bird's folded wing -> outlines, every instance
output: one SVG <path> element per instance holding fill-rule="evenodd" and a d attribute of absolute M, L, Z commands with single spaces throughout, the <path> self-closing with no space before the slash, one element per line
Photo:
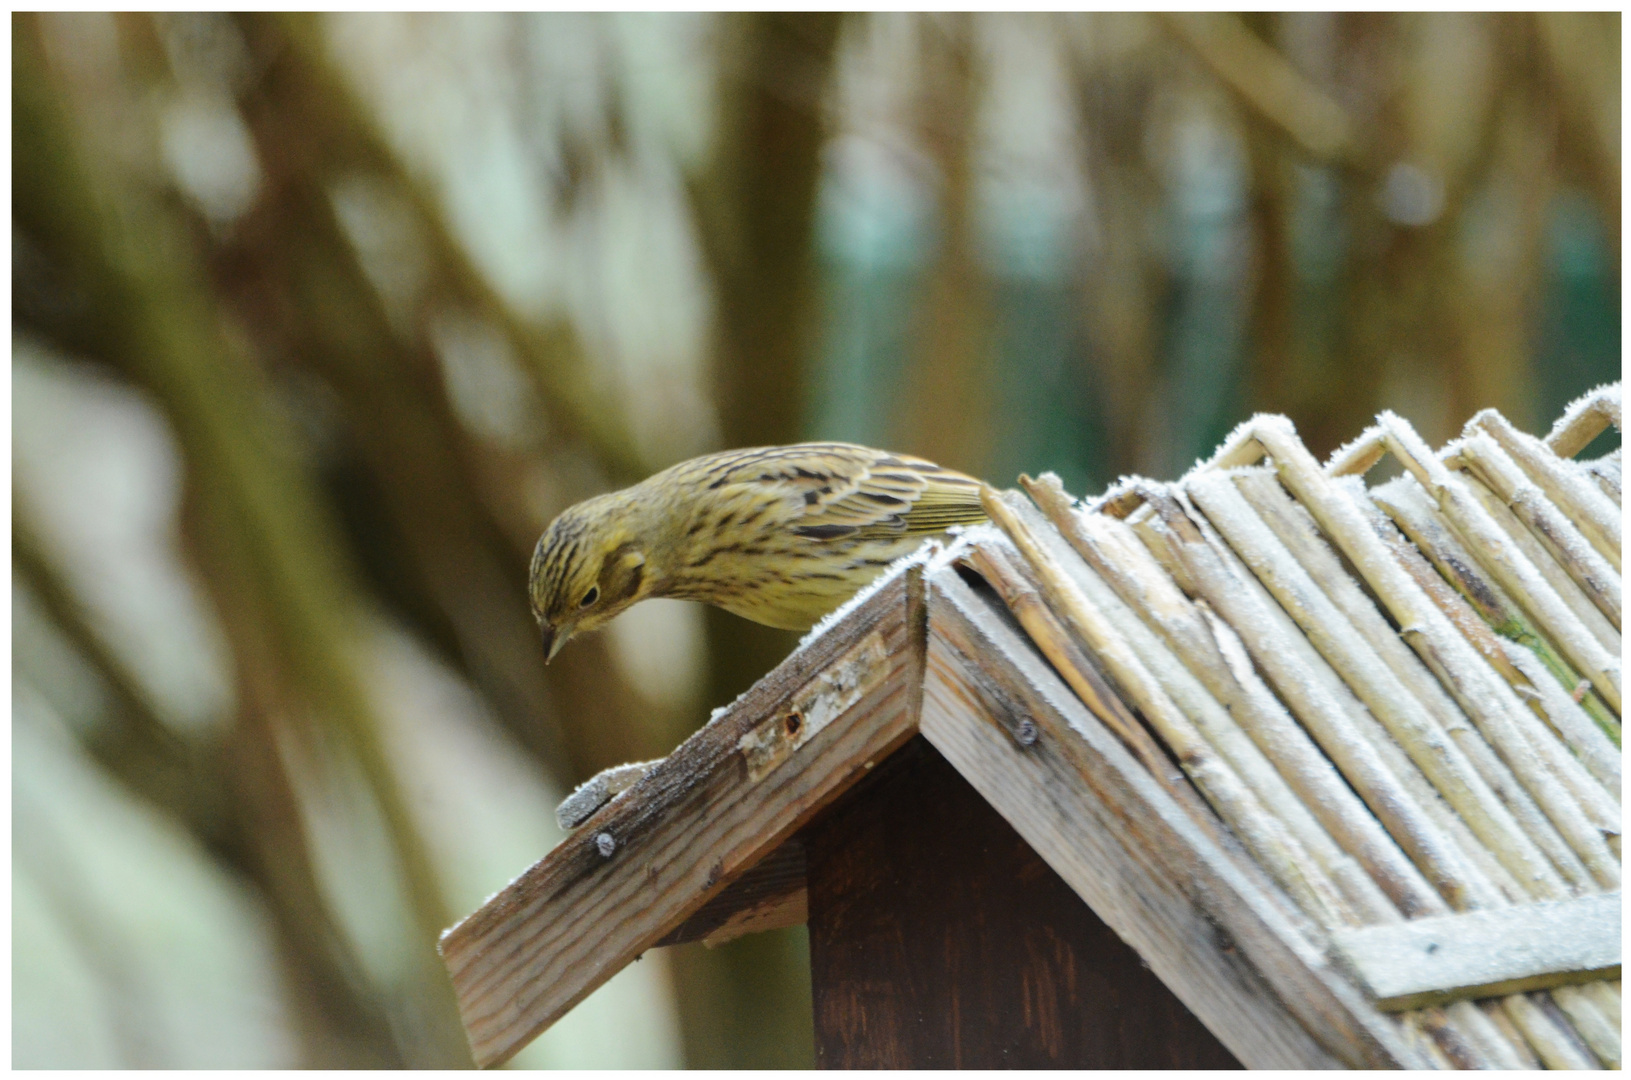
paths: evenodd
<path fill-rule="evenodd" d="M 792 530 L 811 539 L 893 539 L 904 535 L 942 532 L 953 525 L 985 521 L 979 498 L 978 481 L 921 459 L 845 444 L 806 444 L 744 453 L 721 479 L 730 484 L 744 483 L 779 491 L 797 513 Z"/>

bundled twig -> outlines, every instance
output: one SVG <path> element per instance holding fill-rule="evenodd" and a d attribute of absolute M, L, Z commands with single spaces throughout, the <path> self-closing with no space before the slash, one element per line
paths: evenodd
<path fill-rule="evenodd" d="M 1433 1032 L 1444 1047 L 1453 1049 L 1455 1062 L 1464 1066 L 1515 1067 L 1522 1062 L 1484 1010 L 1468 1002 L 1459 1002 L 1442 1011 L 1432 1010 L 1409 1015 L 1405 1020 L 1406 1029 Z M 1355 889 L 1351 875 L 1345 875 L 1341 868 L 1354 866 L 1350 859 L 1317 854 L 1332 843 L 1323 835 L 1309 848 L 1324 865 L 1333 882 L 1359 906 L 1354 915 L 1363 922 L 1394 920 L 1400 916 L 1376 896 L 1374 887 Z M 1151 669 L 1162 672 L 1178 661 L 1156 642 L 1147 639 L 1147 631 L 1130 611 L 1122 613 L 1114 595 L 1100 597 L 1099 604 L 1107 611 L 1116 609 L 1115 624 L 1142 659 L 1159 658 Z M 1252 666 L 1242 645 L 1222 620 L 1210 615 L 1203 606 L 1195 606 L 1207 635 L 1226 633 L 1228 638 L 1217 638 L 1214 650 L 1231 671 L 1223 673 L 1249 685 L 1256 676 L 1247 674 Z M 1135 541 L 1131 550 L 1124 545 L 1131 537 L 1123 533 L 1102 535 L 1099 540 L 1112 546 L 1106 554 L 1106 562 L 1121 567 L 1145 565 L 1147 572 L 1124 575 L 1122 586 L 1135 591 L 1167 580 L 1145 552 L 1142 563 L 1125 561 L 1138 546 Z M 1354 797 L 1336 773 L 1327 770 L 1323 778 L 1317 774 L 1302 778 L 1306 787 L 1295 794 L 1285 791 L 1281 797 L 1306 799 L 1310 808 Z M 1169 608 L 1174 597 L 1184 606 L 1190 602 L 1173 591 L 1169 580 L 1156 596 L 1138 605 L 1147 620 L 1152 607 L 1161 607 L 1168 618 L 1180 617 Z M 1056 552 L 1056 563 L 1086 588 L 1093 576 L 1071 558 L 1069 552 Z M 1416 903 L 1430 910 L 1444 910 L 1443 902 L 1424 886 L 1414 898 Z M 1037 543 L 1058 545 L 1045 525 L 1038 523 L 1031 528 Z M 1061 499 L 1052 505 L 1045 494 L 1040 501 L 1053 513 L 1070 511 Z M 1197 728 L 1209 738 L 1219 733 L 1215 719 Z M 1093 528 L 1091 516 L 1075 520 L 1084 528 Z M 1264 806 L 1281 806 L 1279 798 L 1271 798 Z M 1380 842 L 1389 849 L 1394 846 L 1384 835 Z M 1226 658 L 1232 651 L 1237 658 L 1231 665 Z M 1239 717 L 1241 710 L 1231 705 L 1230 712 Z M 1040 485 L 1030 484 L 1032 491 L 1045 491 Z M 1005 520 L 996 511 L 993 515 L 1000 524 Z M 1417 876 L 1407 867 L 1406 878 Z M 1435 1046 L 1429 1056 L 1441 1053 Z M 1099 583 L 1094 592 L 1105 589 Z M 1305 743 L 1306 735 L 1298 734 Z"/>
<path fill-rule="evenodd" d="M 1304 571 L 1294 560 L 1276 561 L 1278 545 L 1271 536 L 1250 532 L 1251 513 L 1225 475 L 1191 480 L 1198 503 L 1229 540 L 1236 553 L 1244 552 L 1257 579 L 1263 580 L 1280 604 L 1258 605 L 1257 621 L 1269 625 L 1288 616 L 1296 623 L 1262 644 L 1265 657 L 1277 642 L 1282 653 L 1302 653 L 1299 664 L 1283 680 L 1304 724 L 1335 706 L 1315 701 L 1297 702 L 1296 680 L 1318 685 L 1317 673 L 1328 661 L 1341 677 L 1332 696 L 1356 694 L 1387 733 L 1381 739 L 1396 742 L 1470 827 L 1491 846 L 1523 837 L 1522 856 L 1502 859 L 1508 871 L 1520 878 L 1536 870 L 1549 876 L 1553 871 L 1542 851 L 1567 858 L 1568 850 L 1549 829 L 1522 829 L 1465 753 L 1466 740 L 1449 738 L 1430 710 L 1422 707 Z M 1449 882 L 1460 882 L 1470 895 L 1446 894 L 1453 906 L 1499 904 L 1499 893 L 1461 870 Z M 1346 725 L 1333 733 L 1332 742 L 1354 742 L 1362 727 Z M 1436 877 L 1443 891 L 1448 882 Z"/>
<path fill-rule="evenodd" d="M 1617 447 L 1611 454 L 1588 463 L 1584 466 L 1585 471 L 1605 494 L 1611 498 L 1616 508 L 1622 505 L 1622 491 L 1621 450 Z"/>
<path fill-rule="evenodd" d="M 986 511 L 1036 571 L 1043 596 L 1071 633 L 1105 664 L 1118 689 L 1167 743 L 1192 781 L 1280 885 L 1323 926 L 1358 924 L 1351 908 L 1306 849 L 1200 731 L 1168 691 L 1168 685 L 1192 684 L 1194 704 L 1206 697 L 1185 671 L 1175 679 L 1177 663 L 1129 611 L 1113 621 L 1104 608 L 1120 606 L 1107 587 L 1091 600 L 1085 592 L 1086 576 L 1069 575 L 1018 512 L 996 491 L 985 490 L 982 500 Z M 1256 777 L 1267 787 L 1280 786 L 1271 766 L 1257 754 Z M 1236 745 L 1240 759 L 1250 763 L 1256 749 L 1242 738 L 1250 751 Z M 1158 679 L 1144 658 L 1158 667 L 1167 678 Z"/>
<path fill-rule="evenodd" d="M 1572 459 L 1611 424 L 1616 430 L 1621 430 L 1621 384 L 1615 383 L 1596 388 L 1570 403 L 1543 441 L 1559 459 Z"/>
<path fill-rule="evenodd" d="M 1587 677 L 1616 712 L 1620 711 L 1620 662 L 1580 625 L 1565 603 L 1468 492 L 1460 480 L 1432 453 L 1406 421 L 1391 412 L 1383 412 L 1378 419 L 1378 436 L 1434 498 L 1454 527 L 1474 545 L 1474 555 L 1531 615 L 1571 661 Z"/>
<path fill-rule="evenodd" d="M 1474 431 L 1453 448 L 1447 465 L 1470 464 L 1473 471 L 1510 509 L 1600 611 L 1619 629 L 1621 624 L 1620 600 L 1621 584 L 1619 571 L 1549 499 L 1547 493 L 1531 482 L 1492 437 L 1482 431 Z"/>
<path fill-rule="evenodd" d="M 1371 605 L 1337 564 L 1334 555 L 1310 531 L 1313 522 L 1306 522 L 1304 531 L 1291 528 L 1295 519 L 1289 511 L 1305 517 L 1267 473 L 1237 476 L 1241 489 L 1252 489 L 1254 506 L 1279 507 L 1280 513 L 1264 517 L 1277 520 L 1283 533 L 1294 537 L 1301 531 L 1303 540 L 1295 559 L 1269 555 L 1262 535 L 1249 536 L 1251 516 L 1229 505 L 1223 476 L 1192 476 L 1187 485 L 1218 525 L 1230 531 L 1231 541 L 1239 552 L 1262 556 L 1264 562 L 1254 567 L 1264 581 L 1283 589 L 1286 577 L 1297 576 L 1299 564 L 1323 565 L 1322 583 L 1336 596 L 1346 592 L 1347 612 L 1356 624 L 1372 630 L 1361 638 L 1402 648 Z M 1618 1062 L 1619 1042 L 1607 1018 L 1617 1011 L 1617 996 L 1601 983 L 1583 987 L 1560 988 L 1551 992 L 1594 1051 L 1606 1062 Z M 1557 1040 L 1550 1028 L 1536 1031 L 1534 1005 L 1525 999 L 1515 998 L 1504 1004 L 1525 1019 L 1525 1028 L 1535 1039 L 1550 1039 L 1545 1055 L 1552 1062 L 1571 1060 L 1567 1042 Z M 1418 685 L 1427 690 L 1426 700 L 1441 699 L 1440 711 L 1449 706 L 1436 685 L 1407 652 L 1403 659 L 1419 673 Z M 1542 820 L 1530 835 L 1552 841 L 1545 845 L 1555 864 L 1568 864 L 1557 855 L 1557 836 Z M 1615 776 L 1618 771 L 1618 753 L 1611 748 L 1607 748 Z M 1288 610 L 1299 610 L 1294 598 L 1281 591 L 1282 602 L 1288 602 Z M 1512 898 L 1535 894 L 1524 888 Z M 1515 785 L 1509 785 L 1505 795 L 1510 801 Z M 1525 659 L 1532 655 L 1513 646 Z M 1474 733 L 1475 744 L 1486 751 Z M 1556 687 L 1549 678 L 1543 685 Z M 1535 808 L 1525 800 L 1532 815 Z"/>
<path fill-rule="evenodd" d="M 1372 491 L 1373 502 L 1384 508 L 1420 551 L 1426 554 L 1437 570 L 1478 613 L 1495 635 L 1475 639 L 1497 670 L 1554 728 L 1572 730 L 1578 726 L 1573 715 L 1554 715 L 1541 691 L 1542 681 L 1565 692 L 1575 712 L 1582 712 L 1607 739 L 1618 740 L 1620 722 L 1591 688 L 1533 627 L 1500 586 L 1482 575 L 1471 555 L 1439 520 L 1433 507 L 1410 478 L 1401 478 Z M 1546 673 L 1545 680 L 1533 680 L 1522 668 L 1537 668 Z M 1532 662 L 1520 665 L 1514 658 L 1516 650 L 1525 653 Z"/>
<path fill-rule="evenodd" d="M 1292 500 L 1270 470 L 1238 470 L 1234 475 L 1237 489 L 1283 549 L 1258 534 L 1237 544 L 1238 530 L 1251 528 L 1251 518 L 1234 515 L 1216 499 L 1198 498 L 1211 520 L 1252 563 L 1266 562 L 1273 567 L 1301 567 L 1408 692 L 1407 701 L 1418 706 L 1458 743 L 1485 781 L 1533 841 L 1547 852 L 1567 848 L 1540 810 L 1463 715 L 1419 656 L 1401 641 L 1371 599 L 1347 573 L 1338 554 L 1328 546 L 1308 512 Z M 1394 772 L 1441 826 L 1508 897 L 1522 897 L 1523 889 L 1491 855 L 1371 713 L 1364 710 L 1358 728 L 1372 739 Z M 1296 581 L 1294 574 L 1268 571 L 1262 579 L 1294 618 L 1304 606 L 1280 591 Z M 1341 631 L 1342 621 L 1326 616 L 1340 638 L 1353 635 Z M 1312 604 L 1305 609 L 1310 616 L 1319 610 Z M 1473 626 L 1484 628 L 1468 611 Z"/>
<path fill-rule="evenodd" d="M 1599 609 L 1563 566 L 1518 517 L 1505 500 L 1475 475 L 1464 471 L 1462 475 L 1466 488 L 1554 590 L 1589 633 L 1612 654 L 1619 653 L 1621 633 L 1607 615 Z M 1443 521 L 1442 512 L 1434 504 L 1431 515 Z M 1415 486 L 1413 478 L 1404 477 L 1407 486 Z"/>
<path fill-rule="evenodd" d="M 1447 881 L 1459 875 L 1460 859 L 1432 843 L 1427 826 L 1390 780 L 1370 743 L 1346 739 L 1330 760 L 1309 739 L 1323 734 L 1317 727 L 1303 730 L 1257 676 L 1232 628 L 1246 626 L 1213 586 L 1228 575 L 1213 563 L 1196 566 L 1203 553 L 1187 564 L 1192 578 L 1222 620 L 1182 594 L 1124 524 L 1098 515 L 1079 516 L 1071 509 L 1057 478 L 1048 473 L 1039 482 L 1021 478 L 1026 488 L 1065 538 L 1167 642 L 1277 767 L 1299 797 L 1344 848 L 1353 854 L 1406 916 L 1447 909 L 1427 881 Z M 1356 786 L 1376 816 L 1343 784 L 1332 761 L 1345 759 L 1372 784 Z M 1422 876 L 1388 835 L 1389 831 L 1411 845 L 1428 878 Z M 1378 816 L 1389 825 L 1387 832 L 1377 823 Z M 1322 737 L 1327 754 L 1333 749 Z"/>
<path fill-rule="evenodd" d="M 1084 653 L 1053 614 L 1025 573 L 994 544 L 973 546 L 968 557 L 974 566 L 995 589 L 1026 631 L 1087 707 L 1123 742 L 1155 777 L 1168 780 L 1172 777 L 1164 755 Z M 1175 790 L 1185 790 L 1177 785 L 1168 785 Z"/>
<path fill-rule="evenodd" d="M 1449 905 L 1465 911 L 1618 886 L 1618 809 L 1603 786 L 1618 776 L 1618 750 L 1590 722 L 1559 681 L 1546 674 L 1535 653 L 1497 635 L 1361 492 L 1325 475 L 1278 418 L 1258 418 L 1228 442 L 1213 461 L 1172 489 L 1130 480 L 1115 500 L 1078 514 L 1053 479 L 1025 484 L 1075 552 L 1061 552 L 1045 526 L 1032 526 L 1034 545 L 1054 548 L 1053 567 L 1077 581 L 1135 649 L 1185 712 L 1207 708 L 1183 692 L 1168 666 L 1178 658 L 1265 752 L 1290 784 L 1283 794 L 1301 800 L 1397 903 L 1402 882 L 1379 875 L 1376 854 L 1355 845 L 1367 829 L 1346 827 L 1328 803 L 1352 798 L 1344 778 L 1387 825 L 1386 848 L 1398 840 Z M 1402 1016 L 1402 1025 L 1460 1064 L 1476 1058 L 1510 1067 L 1590 1065 L 1582 1043 L 1603 1063 L 1619 1063 L 1618 988 L 1594 983 Z M 1344 774 L 1305 766 L 1295 749 L 1270 746 L 1284 712 L 1276 693 Z M 1339 467 L 1366 468 L 1399 442 L 1374 435 L 1338 458 Z M 1405 631 L 1397 635 L 1319 532 L 1322 525 Z M 1459 556 L 1483 587 L 1480 597 L 1518 609 L 1469 553 Z M 1220 726 L 1197 720 L 1195 730 L 1237 769 Z M 1249 464 L 1266 452 L 1302 506 L 1264 469 L 1214 470 Z M 1363 895 L 1352 890 L 1313 840 L 1308 848 L 1352 901 Z M 1258 775 L 1247 766 L 1236 776 L 1255 789 Z M 1264 810 L 1282 805 L 1258 791 Z M 1098 572 L 1093 575 L 1069 555 L 1078 554 Z M 1376 918 L 1361 901 L 1356 916 Z"/>
<path fill-rule="evenodd" d="M 1248 432 L 1273 457 L 1282 479 L 1344 551 L 1399 624 L 1403 636 L 1439 676 L 1459 704 L 1555 823 L 1571 821 L 1577 813 L 1573 800 L 1552 781 L 1553 770 L 1581 770 L 1549 737 L 1537 749 L 1524 732 L 1533 715 L 1503 680 L 1499 679 L 1400 564 L 1375 532 L 1366 514 L 1379 514 L 1362 493 L 1344 492 L 1328 477 L 1296 439 L 1283 419 L 1260 417 Z M 1602 836 L 1576 831 L 1569 838 L 1576 849 L 1595 854 L 1603 845 Z M 1618 833 L 1618 808 L 1604 807 L 1591 824 Z M 1248 457 L 1242 445 L 1231 443 L 1224 452 Z M 1504 860 L 1515 857 L 1510 850 L 1498 850 Z"/>
<path fill-rule="evenodd" d="M 1476 428 L 1487 432 L 1557 508 L 1564 519 L 1582 532 L 1602 558 L 1606 559 L 1617 571 L 1621 569 L 1621 524 L 1618 508 L 1565 458 L 1560 457 L 1541 441 L 1518 430 L 1495 410 L 1484 410 L 1474 416 L 1465 428 L 1469 436 Z"/>

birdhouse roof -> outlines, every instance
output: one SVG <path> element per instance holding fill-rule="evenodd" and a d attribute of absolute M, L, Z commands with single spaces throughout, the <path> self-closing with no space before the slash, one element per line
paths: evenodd
<path fill-rule="evenodd" d="M 646 949 L 804 921 L 800 826 L 915 734 L 922 734 L 1242 1062 L 1253 1067 L 1619 1065 L 1620 679 L 1619 452 L 1587 463 L 1571 459 L 1620 415 L 1617 383 L 1577 401 L 1544 440 L 1527 436 L 1488 410 L 1436 454 L 1392 413 L 1320 466 L 1281 417 L 1256 416 L 1178 483 L 1125 479 L 1100 499 L 1076 505 L 1049 476 L 987 499 L 993 522 L 905 559 L 810 634 L 784 662 L 661 761 L 602 774 L 561 806 L 568 839 L 443 937 L 442 947 L 477 1063 L 499 1064 Z M 1404 473 L 1370 488 L 1362 476 L 1390 454 Z"/>

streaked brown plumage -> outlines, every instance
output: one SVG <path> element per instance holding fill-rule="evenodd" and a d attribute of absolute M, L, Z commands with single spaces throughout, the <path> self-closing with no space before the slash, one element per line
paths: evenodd
<path fill-rule="evenodd" d="M 721 452 L 682 462 L 631 487 L 579 503 L 559 515 L 540 538 L 531 567 L 530 596 L 551 657 L 572 634 L 596 628 L 641 599 L 663 596 L 707 602 L 768 626 L 806 630 L 872 580 L 888 564 L 951 526 L 984 520 L 977 480 L 917 458 L 841 443 L 808 443 Z"/>

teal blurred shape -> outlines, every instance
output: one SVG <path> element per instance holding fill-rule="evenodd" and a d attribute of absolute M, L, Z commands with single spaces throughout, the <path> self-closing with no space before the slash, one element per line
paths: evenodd
<path fill-rule="evenodd" d="M 1534 352 L 1537 398 L 1535 415 L 1544 420 L 1560 415 L 1568 404 L 1591 387 L 1621 379 L 1621 324 L 1619 267 L 1615 266 L 1600 212 L 1583 190 L 1564 188 L 1550 206 L 1545 237 L 1546 270 Z M 1619 434 L 1610 428 L 1580 454 L 1587 459 L 1603 455 L 1620 445 Z"/>

